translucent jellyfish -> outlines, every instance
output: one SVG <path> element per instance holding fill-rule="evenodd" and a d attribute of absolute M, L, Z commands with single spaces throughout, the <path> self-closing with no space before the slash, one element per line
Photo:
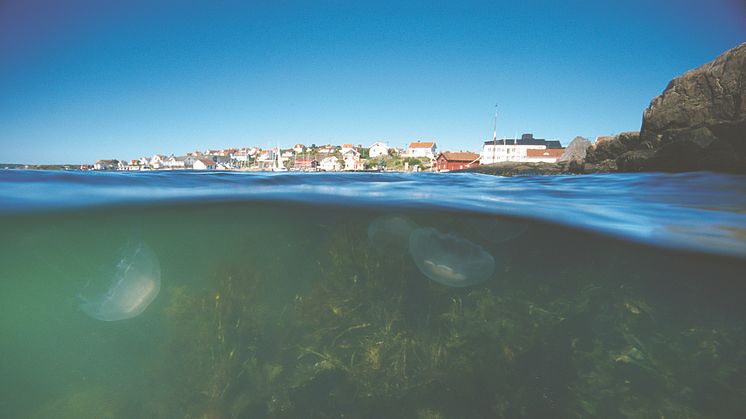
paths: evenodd
<path fill-rule="evenodd" d="M 491 278 L 495 268 L 494 258 L 481 247 L 467 240 L 451 234 L 442 233 L 435 229 L 429 228 L 420 228 L 412 232 L 409 241 L 410 252 L 416 265 L 422 273 L 432 280 L 441 284 L 453 287 L 465 287 L 483 282 Z"/>
<path fill-rule="evenodd" d="M 113 279 L 108 289 L 97 297 L 90 299 L 81 296 L 84 302 L 80 305 L 81 310 L 91 317 L 102 321 L 115 321 L 133 318 L 141 314 L 152 303 L 159 293 L 161 285 L 161 278 L 160 265 L 157 257 L 150 247 L 143 241 L 130 241 L 124 248 L 115 267 Z"/>
<path fill-rule="evenodd" d="M 404 216 L 396 215 L 386 215 L 377 218 L 370 223 L 368 227 L 368 237 L 370 242 L 375 246 L 380 248 L 400 251 L 404 250 L 408 247 L 410 234 L 417 226 L 414 222 Z"/>

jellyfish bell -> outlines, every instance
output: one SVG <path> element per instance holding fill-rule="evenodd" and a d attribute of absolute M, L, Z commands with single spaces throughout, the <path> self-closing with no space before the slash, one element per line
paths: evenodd
<path fill-rule="evenodd" d="M 84 302 L 80 305 L 80 309 L 89 316 L 95 319 L 105 321 L 116 321 L 130 319 L 142 314 L 158 295 L 161 285 L 161 276 L 159 260 L 150 247 L 144 241 L 130 241 L 124 248 L 114 269 L 113 279 L 104 292 L 93 298 L 80 297 Z"/>
<path fill-rule="evenodd" d="M 414 230 L 410 236 L 409 242 L 410 252 L 416 265 L 422 273 L 430 279 L 444 285 L 454 287 L 464 287 L 474 285 L 489 280 L 495 271 L 495 259 L 481 247 L 467 240 L 452 234 L 442 233 L 434 228 L 427 227 Z"/>
<path fill-rule="evenodd" d="M 397 215 L 384 215 L 373 220 L 369 225 L 367 230 L 369 242 L 375 246 L 384 249 L 397 250 L 405 250 L 408 246 L 410 234 L 417 226 L 414 222 L 405 216 Z"/>

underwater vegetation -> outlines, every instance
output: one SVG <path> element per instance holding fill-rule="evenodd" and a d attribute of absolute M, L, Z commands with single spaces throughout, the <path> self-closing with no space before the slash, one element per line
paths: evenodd
<path fill-rule="evenodd" d="M 140 315 L 150 305 L 160 292 L 161 284 L 161 275 L 159 259 L 145 241 L 131 239 L 126 243 L 114 268 L 114 272 L 109 284 L 103 292 L 93 297 L 80 296 L 84 302 L 80 305 L 80 309 L 89 316 L 95 319 L 105 321 L 117 321 L 129 319 Z M 99 282 L 106 282 L 101 278 L 95 278 Z"/>
<path fill-rule="evenodd" d="M 733 320 L 737 304 L 688 279 L 708 272 L 661 262 L 660 258 L 609 248 L 592 258 L 573 258 L 600 246 L 586 237 L 557 246 L 537 246 L 537 237 L 528 231 L 516 236 L 510 244 L 513 254 L 498 268 L 485 249 L 490 244 L 433 227 L 417 229 L 411 226 L 438 224 L 429 219 L 374 221 L 369 226 L 405 226 L 413 231 L 409 246 L 431 245 L 429 252 L 391 251 L 379 233 L 342 218 L 319 242 L 327 256 L 318 262 L 319 278 L 305 287 L 284 288 L 285 281 L 255 259 L 226 265 L 214 275 L 211 287 L 171 286 L 163 313 L 167 334 L 152 371 L 153 395 L 149 408 L 154 416 L 210 419 L 256 417 L 281 418 L 355 418 L 676 417 L 743 417 L 746 413 L 746 336 L 741 322 Z M 720 301 L 703 305 L 701 298 L 708 291 Z M 446 279 L 471 283 L 471 287 L 453 287 L 452 283 L 441 284 Z M 451 269 L 433 269 L 425 264 L 425 259 Z M 553 238 L 550 232 L 543 237 L 545 244 Z"/>

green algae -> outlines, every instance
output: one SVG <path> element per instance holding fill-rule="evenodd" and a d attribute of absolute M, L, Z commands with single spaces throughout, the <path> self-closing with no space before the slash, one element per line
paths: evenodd
<path fill-rule="evenodd" d="M 742 327 L 712 305 L 680 306 L 699 292 L 696 285 L 679 284 L 680 292 L 662 296 L 660 289 L 671 285 L 676 273 L 652 286 L 647 275 L 639 275 L 640 266 L 631 266 L 622 251 L 597 260 L 557 264 L 561 269 L 547 271 L 530 262 L 538 258 L 553 262 L 544 248 L 527 249 L 517 242 L 510 262 L 487 285 L 455 290 L 427 281 L 406 254 L 393 254 L 370 246 L 359 223 L 342 222 L 331 228 L 322 243 L 327 257 L 319 263 L 319 278 L 306 289 L 274 299 L 276 278 L 267 275 L 259 262 L 228 266 L 214 276 L 212 288 L 174 287 L 169 290 L 169 303 L 163 310 L 168 330 L 153 383 L 175 383 L 157 394 L 157 412 L 178 412 L 177 416 L 193 418 L 292 417 L 410 417 L 434 418 L 509 417 L 706 417 L 746 414 L 740 402 L 746 390 L 746 348 Z"/>

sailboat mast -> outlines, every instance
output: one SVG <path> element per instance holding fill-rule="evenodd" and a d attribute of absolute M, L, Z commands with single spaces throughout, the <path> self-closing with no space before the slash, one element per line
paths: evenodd
<path fill-rule="evenodd" d="M 496 143 L 497 137 L 496 128 L 498 113 L 498 106 L 496 103 L 495 107 L 495 111 L 493 123 L 493 163 L 496 162 Z"/>

